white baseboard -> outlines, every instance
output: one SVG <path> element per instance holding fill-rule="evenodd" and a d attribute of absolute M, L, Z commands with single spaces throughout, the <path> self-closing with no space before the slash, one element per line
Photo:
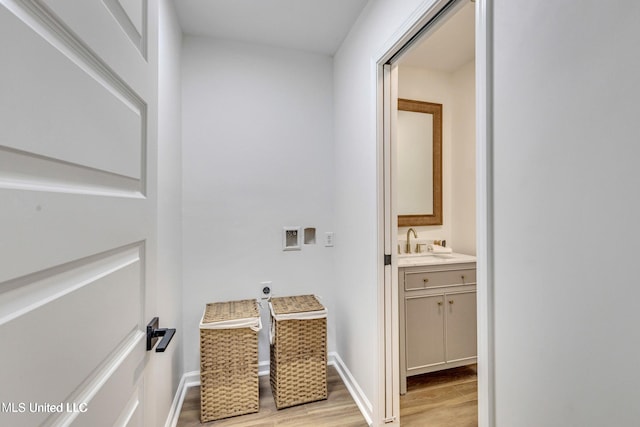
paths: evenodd
<path fill-rule="evenodd" d="M 265 361 L 259 362 L 258 367 L 258 375 L 261 376 L 269 375 L 270 371 L 270 361 L 266 360 L 268 361 Z"/>
<path fill-rule="evenodd" d="M 369 426 L 373 424 L 372 420 L 373 416 L 372 405 L 340 357 L 336 352 L 331 352 L 329 355 L 329 360 L 328 364 L 335 366 L 338 373 Z"/>
<path fill-rule="evenodd" d="M 371 404 L 347 368 L 342 360 L 336 352 L 330 352 L 328 355 L 328 365 L 334 366 L 369 426 L 372 426 L 372 408 Z M 176 427 L 180 413 L 188 388 L 200 385 L 200 371 L 191 371 L 183 375 L 173 400 L 165 426 L 166 427 Z M 269 361 L 259 362 L 258 371 L 259 376 L 268 375 L 270 366 Z"/>
<path fill-rule="evenodd" d="M 176 391 L 167 419 L 165 423 L 165 427 L 176 427 L 181 410 L 188 388 L 200 385 L 200 372 L 198 371 L 184 373 Z"/>

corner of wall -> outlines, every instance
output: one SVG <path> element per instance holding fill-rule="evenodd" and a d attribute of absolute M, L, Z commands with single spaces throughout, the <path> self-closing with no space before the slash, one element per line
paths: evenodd
<path fill-rule="evenodd" d="M 156 311 L 162 327 L 177 328 L 176 335 L 162 357 L 154 361 L 156 368 L 164 374 L 158 384 L 159 399 L 157 403 L 158 409 L 168 408 L 175 391 L 180 389 L 180 383 L 184 368 L 182 316 L 182 231 L 181 208 L 182 194 L 181 131 L 181 57 L 182 33 L 173 1 L 163 0 L 158 2 L 158 177 L 157 236 L 157 284 Z M 158 417 L 164 416 L 159 409 Z"/>

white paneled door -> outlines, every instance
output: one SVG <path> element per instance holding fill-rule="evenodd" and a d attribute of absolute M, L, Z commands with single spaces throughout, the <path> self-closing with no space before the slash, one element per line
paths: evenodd
<path fill-rule="evenodd" d="M 156 5 L 145 0 L 0 0 L 0 426 L 74 425 L 78 426 L 149 425 L 144 402 L 153 401 L 153 384 L 146 372 L 154 355 L 145 351 L 145 328 L 154 311 L 153 267 L 155 248 L 156 53 Z"/>

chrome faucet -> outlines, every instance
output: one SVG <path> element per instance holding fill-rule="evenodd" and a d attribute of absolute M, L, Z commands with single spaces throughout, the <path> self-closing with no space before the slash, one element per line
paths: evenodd
<path fill-rule="evenodd" d="M 409 228 L 407 232 L 406 252 L 407 253 L 411 253 L 410 237 L 410 233 L 413 232 L 414 238 L 418 239 L 417 238 L 417 234 L 416 232 L 413 228 Z"/>

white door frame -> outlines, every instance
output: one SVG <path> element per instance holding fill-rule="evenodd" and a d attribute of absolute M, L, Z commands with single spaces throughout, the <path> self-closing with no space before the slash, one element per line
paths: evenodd
<path fill-rule="evenodd" d="M 393 155 L 392 150 L 390 126 L 393 119 L 393 105 L 387 100 L 391 99 L 393 67 L 388 65 L 394 56 L 449 4 L 451 0 L 433 0 L 424 2 L 395 34 L 374 60 L 377 75 L 376 88 L 376 111 L 378 158 L 378 249 L 379 259 L 383 260 L 385 254 L 392 254 L 392 264 L 385 266 L 381 262 L 378 272 L 378 313 L 379 325 L 378 403 L 373 425 L 399 425 L 399 379 L 398 358 L 399 334 L 397 261 L 394 250 L 397 239 L 397 222 L 391 221 L 394 216 L 393 173 L 389 156 Z M 493 0 L 476 0 L 476 186 L 477 280 L 478 358 L 478 419 L 480 427 L 490 427 L 495 425 L 494 361 L 493 274 L 493 131 L 492 120 L 493 104 L 492 93 L 493 71 L 492 30 Z"/>

